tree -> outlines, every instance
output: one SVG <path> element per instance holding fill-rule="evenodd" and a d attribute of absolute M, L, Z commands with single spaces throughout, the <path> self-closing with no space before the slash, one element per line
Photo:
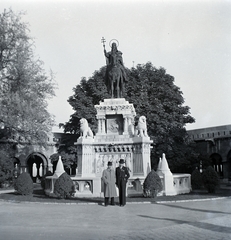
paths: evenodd
<path fill-rule="evenodd" d="M 217 173 L 212 166 L 210 166 L 206 168 L 204 172 L 203 170 L 202 177 L 205 188 L 208 190 L 209 193 L 215 193 L 216 189 L 219 185 L 219 177 Z"/>
<path fill-rule="evenodd" d="M 33 191 L 33 182 L 31 177 L 29 173 L 25 172 L 23 172 L 23 174 L 22 172 L 16 180 L 15 180 L 14 184 L 14 188 L 19 194 L 24 195 L 32 195 Z"/>
<path fill-rule="evenodd" d="M 11 10 L 5 10 L 0 16 L 0 110 L 0 121 L 2 128 L 7 129 L 7 138 L 24 141 L 31 143 L 41 144 L 45 145 L 47 139 L 46 135 L 54 124 L 53 116 L 47 111 L 47 100 L 55 95 L 54 91 L 55 87 L 54 78 L 52 72 L 48 75 L 46 73 L 43 67 L 43 63 L 40 59 L 36 59 L 34 55 L 34 41 L 29 35 L 28 25 L 21 20 L 22 13 L 16 14 Z"/>
<path fill-rule="evenodd" d="M 64 166 L 65 171 L 66 171 L 73 174 L 73 170 L 74 172 L 76 171 L 77 163 L 77 150 L 74 144 L 77 140 L 77 135 L 73 134 L 62 134 L 62 137 L 60 142 L 56 144 L 58 151 L 57 153 L 53 154 L 50 156 L 51 162 L 53 165 L 53 170 L 57 169 L 56 168 L 57 163 L 59 159 L 59 157 L 60 155 Z"/>
<path fill-rule="evenodd" d="M 195 120 L 190 115 L 188 106 L 183 106 L 184 102 L 183 93 L 179 90 L 181 89 L 174 84 L 174 77 L 166 73 L 166 70 L 162 67 L 158 69 L 153 66 L 152 63 L 149 62 L 143 65 L 139 64 L 136 68 L 132 68 L 129 75 L 129 81 L 127 85 L 127 94 L 126 98 L 128 101 L 133 103 L 137 113 L 137 117 L 143 115 L 147 117 L 148 133 L 154 143 L 154 147 L 152 150 L 152 165 L 154 168 L 157 166 L 159 157 L 164 153 L 166 154 L 169 164 L 170 169 L 174 172 L 189 171 L 187 169 L 191 162 L 190 158 L 196 154 L 191 151 L 190 143 L 185 127 L 186 123 L 193 123 Z M 190 155 L 186 154 L 190 151 Z"/>
<path fill-rule="evenodd" d="M 143 193 L 145 197 L 149 197 L 154 198 L 158 195 L 157 194 L 163 190 L 163 188 L 162 184 L 161 179 L 157 173 L 152 169 L 146 177 L 143 184 Z"/>
<path fill-rule="evenodd" d="M 188 168 L 197 155 L 192 151 L 185 127 L 186 123 L 194 123 L 194 118 L 190 116 L 189 107 L 184 105 L 184 99 L 180 88 L 174 85 L 174 77 L 166 73 L 166 70 L 162 67 L 158 69 L 153 66 L 151 62 L 142 65 L 140 64 L 135 68 L 127 69 L 127 75 L 129 80 L 125 87 L 125 98 L 134 105 L 137 115 L 137 119 L 143 115 L 147 117 L 148 133 L 154 144 L 152 151 L 152 167 L 156 168 L 159 158 L 163 152 L 166 154 L 170 167 L 173 172 L 182 171 L 188 171 L 192 170 Z M 97 122 L 95 117 L 96 113 L 94 105 L 99 104 L 99 101 L 109 97 L 104 81 L 105 68 L 101 68 L 100 70 L 95 72 L 92 77 L 87 80 L 83 78 L 80 83 L 74 89 L 74 94 L 68 100 L 75 111 L 68 123 L 64 126 L 66 131 L 78 133 L 79 129 L 79 119 L 83 117 L 87 119 L 92 129 L 96 131 L 97 127 Z"/>
<path fill-rule="evenodd" d="M 76 149 L 73 147 L 68 147 L 70 148 L 65 148 L 65 150 L 59 150 L 59 152 L 51 155 L 50 158 L 52 163 L 54 167 L 55 170 L 56 168 L 56 166 L 59 159 L 59 157 L 60 155 L 65 169 L 67 171 L 71 169 L 72 168 L 76 169 L 77 165 Z M 72 149 L 72 153 L 71 151 Z"/>
<path fill-rule="evenodd" d="M 70 198 L 72 196 L 74 188 L 74 186 L 73 182 L 70 177 L 65 171 L 55 182 L 54 187 L 54 193 L 58 198 L 62 198 L 62 199 L 66 198 Z"/>
<path fill-rule="evenodd" d="M 68 100 L 69 104 L 70 104 L 76 113 L 72 114 L 70 120 L 64 126 L 65 132 L 69 132 L 79 134 L 80 125 L 79 124 L 79 120 L 83 117 L 87 119 L 90 126 L 94 132 L 96 132 L 97 126 L 97 122 L 95 117 L 96 113 L 94 106 L 105 98 L 110 98 L 110 95 L 108 94 L 106 86 L 104 82 L 105 66 L 98 71 L 95 71 L 92 77 L 86 80 L 86 78 L 82 78 L 79 85 L 78 85 L 73 89 L 74 93 L 72 97 L 71 95 Z"/>
<path fill-rule="evenodd" d="M 15 162 L 14 155 L 12 149 L 12 148 L 9 143 L 5 143 L 1 145 L 0 150 L 0 185 L 4 183 L 11 182 L 12 182 L 13 178 L 14 160 Z"/>

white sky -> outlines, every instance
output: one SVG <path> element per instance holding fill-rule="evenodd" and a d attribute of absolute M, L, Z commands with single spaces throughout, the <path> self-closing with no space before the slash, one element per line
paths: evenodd
<path fill-rule="evenodd" d="M 72 89 L 78 84 L 82 77 L 90 78 L 94 71 L 100 69 L 105 63 L 101 41 L 102 36 L 106 38 L 106 49 L 110 50 L 108 43 L 112 39 L 117 39 L 120 43 L 119 50 L 123 52 L 123 56 L 126 67 L 131 68 L 135 64 L 144 64 L 150 60 L 156 67 L 164 67 L 169 75 L 175 76 L 175 83 L 181 90 L 185 99 L 185 104 L 191 108 L 191 115 L 196 119 L 196 123 L 188 125 L 186 129 L 192 129 L 231 124 L 231 112 L 230 108 L 231 98 L 230 90 L 231 80 L 231 1 L 218 0 L 214 1 L 201 1 L 150 0 L 124 1 L 108 0 L 83 1 L 77 0 L 68 1 L 62 0 L 26 0 L 0 0 L 0 12 L 11 7 L 14 12 L 27 11 L 22 20 L 30 24 L 31 36 L 35 38 L 36 53 L 44 62 L 46 68 L 54 71 L 59 88 L 56 92 L 57 97 L 50 101 L 49 109 L 56 117 L 56 123 L 67 122 L 73 112 L 67 100 L 73 93 Z"/>

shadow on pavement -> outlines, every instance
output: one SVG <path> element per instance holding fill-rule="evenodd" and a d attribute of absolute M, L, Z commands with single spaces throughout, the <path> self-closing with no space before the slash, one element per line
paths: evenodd
<path fill-rule="evenodd" d="M 203 212 L 210 213 L 226 214 L 231 215 L 231 212 L 224 212 L 220 211 L 210 210 L 201 209 L 191 208 L 175 205 L 168 204 L 164 203 L 158 203 L 158 205 L 161 205 L 166 206 L 172 208 L 176 208 L 188 210 L 193 211 Z"/>
<path fill-rule="evenodd" d="M 157 220 L 170 221 L 175 222 L 177 224 L 187 224 L 198 228 L 205 229 L 216 232 L 228 233 L 229 235 L 231 232 L 231 227 L 220 226 L 218 225 L 202 222 L 192 222 L 179 220 L 175 219 L 167 218 L 161 218 L 155 217 L 144 215 L 138 215 L 138 217 L 149 218 L 154 219 L 152 220 Z"/>

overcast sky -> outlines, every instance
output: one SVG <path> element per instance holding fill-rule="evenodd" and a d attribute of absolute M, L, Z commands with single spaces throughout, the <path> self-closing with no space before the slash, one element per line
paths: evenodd
<path fill-rule="evenodd" d="M 101 1 L 59 0 L 30 0 L 25 1 L 19 0 L 0 0 L 0 12 L 11 7 L 14 12 L 27 11 L 22 20 L 30 24 L 31 36 L 35 38 L 36 53 L 44 63 L 47 70 L 52 69 L 55 74 L 59 89 L 55 91 L 57 96 L 49 103 L 49 109 L 56 117 L 56 123 L 67 122 L 73 112 L 67 100 L 73 93 L 73 89 L 80 81 L 82 77 L 90 78 L 94 71 L 100 69 L 105 63 L 101 41 L 102 36 L 106 39 L 106 50 L 110 50 L 109 43 L 111 39 L 117 39 L 119 43 L 119 50 L 123 52 L 124 65 L 129 68 L 138 64 L 144 64 L 150 61 L 156 67 L 164 67 L 169 75 L 174 76 L 176 85 L 182 90 L 186 105 L 190 107 L 191 114 L 197 121 L 193 124 L 187 125 L 187 129 L 194 129 L 220 125 L 231 124 L 231 96 L 230 92 L 231 82 L 231 1 L 218 0 L 214 1 L 201 1 L 150 0 L 124 1 L 108 0 Z"/>

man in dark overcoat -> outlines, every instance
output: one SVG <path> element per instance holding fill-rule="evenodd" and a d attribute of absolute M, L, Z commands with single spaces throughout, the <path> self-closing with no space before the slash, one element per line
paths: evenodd
<path fill-rule="evenodd" d="M 116 186 L 118 187 L 119 191 L 119 202 L 120 206 L 125 206 L 126 204 L 126 184 L 130 176 L 128 168 L 124 166 L 125 162 L 124 159 L 120 159 L 119 163 L 119 167 L 116 168 Z"/>
<path fill-rule="evenodd" d="M 105 206 L 108 206 L 109 204 L 109 198 L 111 198 L 111 205 L 115 205 L 114 201 L 114 197 L 118 196 L 117 195 L 116 192 L 115 181 L 116 183 L 115 176 L 115 172 L 112 167 L 112 162 L 109 161 L 108 164 L 108 168 L 103 171 L 102 175 L 102 179 L 104 183 L 104 192 L 105 202 Z"/>

